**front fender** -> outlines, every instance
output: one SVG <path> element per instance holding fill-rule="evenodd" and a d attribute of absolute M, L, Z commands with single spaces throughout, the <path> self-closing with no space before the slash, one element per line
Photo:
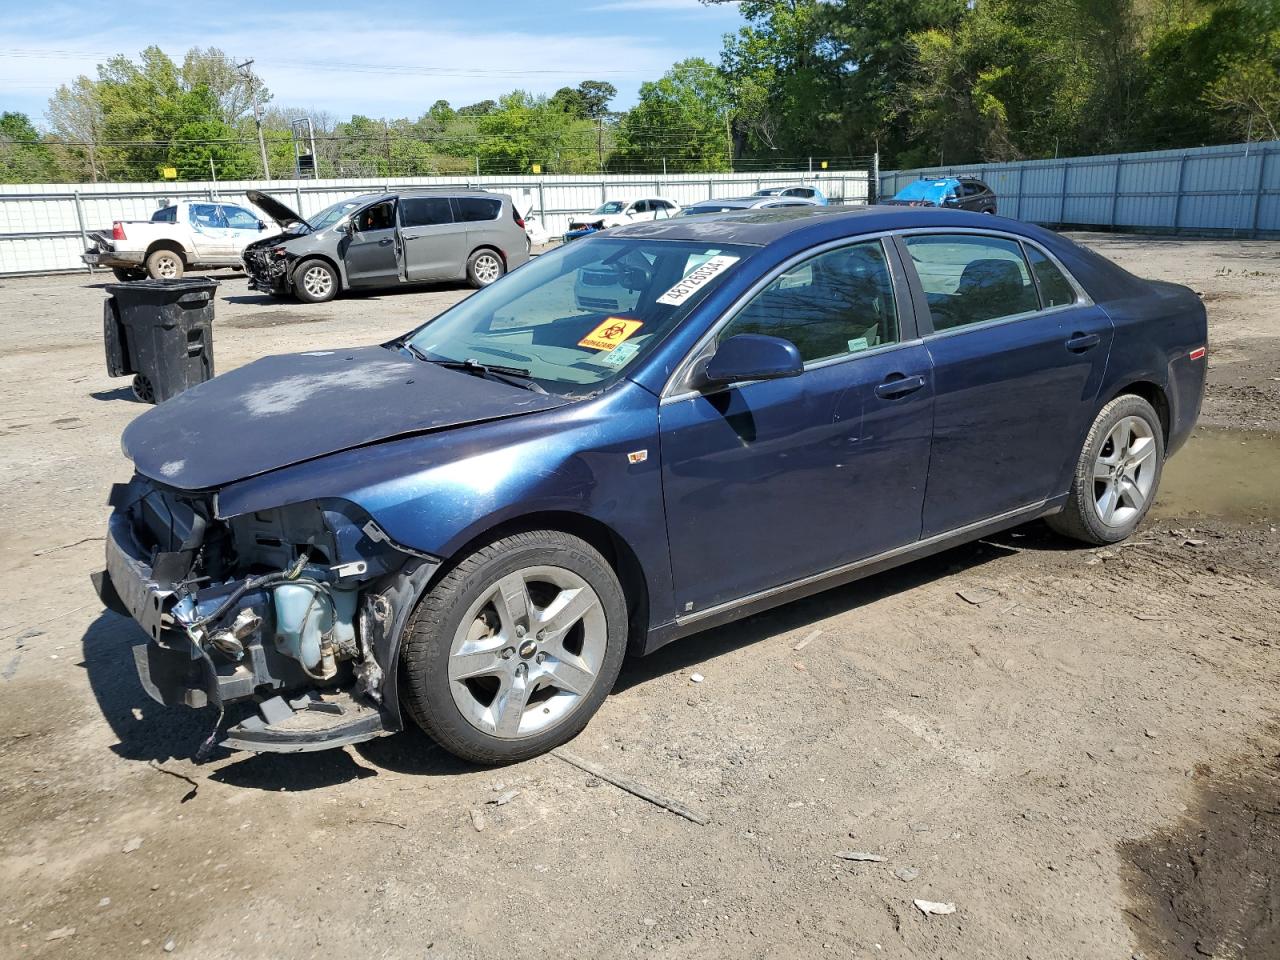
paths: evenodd
<path fill-rule="evenodd" d="M 218 493 L 218 515 L 233 516 L 325 497 L 350 501 L 368 513 L 396 543 L 447 560 L 485 532 L 520 517 L 549 512 L 575 514 L 601 523 L 628 545 L 643 569 L 649 594 L 651 624 L 674 618 L 658 447 L 657 397 L 626 381 L 604 395 L 534 417 L 520 417 L 385 442 L 345 451 L 229 485 Z"/>

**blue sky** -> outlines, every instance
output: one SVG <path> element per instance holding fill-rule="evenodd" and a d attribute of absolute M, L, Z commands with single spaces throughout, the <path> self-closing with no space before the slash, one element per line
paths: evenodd
<path fill-rule="evenodd" d="M 255 58 L 255 68 L 274 95 L 274 104 L 324 110 L 343 120 L 355 111 L 374 117 L 417 116 L 439 97 L 459 106 L 519 88 L 546 93 L 584 79 L 608 80 L 620 90 L 615 109 L 632 105 L 640 82 L 658 77 L 675 61 L 697 55 L 718 63 L 722 35 L 743 24 L 735 3 L 707 7 L 694 0 L 541 0 L 534 2 L 440 3 L 433 0 L 329 0 L 207 4 L 185 1 L 128 0 L 103 4 L 0 2 L 0 110 L 19 110 L 41 125 L 49 96 L 60 85 L 83 73 L 94 77 L 96 63 L 118 52 L 133 56 L 154 42 L 177 60 L 192 46 L 215 46 L 238 58 Z"/>

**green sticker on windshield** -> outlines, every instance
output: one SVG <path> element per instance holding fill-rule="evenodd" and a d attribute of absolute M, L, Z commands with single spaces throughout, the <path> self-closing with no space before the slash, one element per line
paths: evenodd
<path fill-rule="evenodd" d="M 594 359 L 602 365 L 619 368 L 625 365 L 639 351 L 639 345 L 635 343 L 624 342 Z"/>

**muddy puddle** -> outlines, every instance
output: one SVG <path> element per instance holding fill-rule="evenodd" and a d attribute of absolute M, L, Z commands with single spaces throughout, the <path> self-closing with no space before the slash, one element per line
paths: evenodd
<path fill-rule="evenodd" d="M 1276 960 L 1280 953 L 1280 759 L 1274 729 L 1247 752 L 1217 766 L 1200 765 L 1195 772 L 1196 790 L 1184 816 L 1175 824 L 1140 840 L 1124 842 L 1119 847 L 1130 903 L 1125 913 L 1142 955 L 1150 960 L 1198 960 L 1207 956 L 1227 960 Z"/>
<path fill-rule="evenodd" d="M 1158 496 L 1152 512 L 1156 517 L 1210 517 L 1239 522 L 1280 519 L 1280 437 L 1264 433 L 1198 428 L 1180 451 L 1166 464 Z"/>

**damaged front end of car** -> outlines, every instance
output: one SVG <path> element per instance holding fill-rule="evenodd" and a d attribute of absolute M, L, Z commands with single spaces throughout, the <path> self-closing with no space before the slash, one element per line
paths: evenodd
<path fill-rule="evenodd" d="M 283 295 L 289 293 L 292 269 L 297 258 L 288 252 L 286 245 L 277 237 L 258 242 L 245 248 L 242 257 L 249 289 L 274 295 Z"/>
<path fill-rule="evenodd" d="M 354 504 L 337 500 L 312 501 L 226 518 L 218 515 L 217 494 L 174 490 L 140 475 L 113 488 L 106 548 L 106 571 L 94 579 L 104 603 L 139 622 L 149 639 L 133 651 L 143 689 L 160 704 L 216 708 L 218 721 L 199 753 L 204 756 L 218 739 L 227 705 L 250 702 L 258 708 L 226 730 L 222 746 L 256 751 L 291 752 L 325 749 L 365 740 L 400 728 L 394 669 L 399 637 L 414 602 L 440 561 L 397 544 Z"/>

